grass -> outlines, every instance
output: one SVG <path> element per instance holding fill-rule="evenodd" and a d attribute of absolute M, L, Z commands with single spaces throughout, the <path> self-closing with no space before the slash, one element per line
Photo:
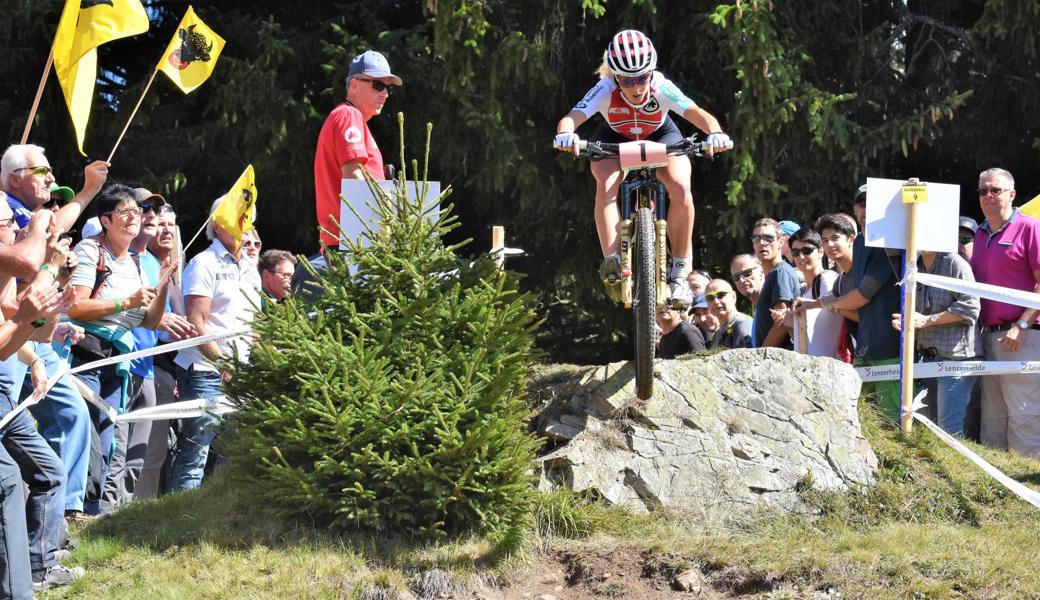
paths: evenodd
<path fill-rule="evenodd" d="M 536 527 L 516 556 L 496 561 L 492 542 L 470 537 L 433 544 L 395 537 L 335 536 L 301 523 L 288 523 L 269 515 L 232 479 L 219 476 L 198 491 L 135 504 L 76 532 L 81 544 L 68 562 L 86 567 L 88 574 L 69 589 L 47 592 L 45 598 L 394 598 L 387 590 L 404 589 L 417 573 L 434 569 L 461 580 L 524 581 L 526 561 L 553 550 L 635 550 L 656 556 L 658 561 L 677 570 L 696 566 L 717 591 L 737 596 L 779 597 L 776 590 L 840 590 L 846 598 L 1040 598 L 1040 571 L 1033 566 L 1040 549 L 1040 512 L 1010 494 L 920 426 L 907 437 L 882 424 L 874 409 L 865 405 L 861 411 L 865 431 L 880 461 L 878 485 L 846 494 L 803 492 L 815 514 L 791 517 L 761 516 L 740 522 L 714 515 L 655 514 L 639 516 L 560 492 L 540 496 L 535 515 Z M 975 446 L 978 452 L 1009 475 L 1034 487 L 1040 484 L 1040 462 Z"/>

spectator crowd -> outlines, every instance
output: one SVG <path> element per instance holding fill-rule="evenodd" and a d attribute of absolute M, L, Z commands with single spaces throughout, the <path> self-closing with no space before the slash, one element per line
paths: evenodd
<path fill-rule="evenodd" d="M 259 305 L 286 299 L 297 258 L 282 250 L 261 251 L 261 239 L 254 228 L 237 239 L 211 218 L 205 226 L 209 245 L 183 266 L 176 210 L 163 196 L 146 189 L 108 181 L 108 164 L 97 160 L 84 169 L 84 187 L 78 192 L 58 184 L 43 148 L 28 143 L 7 147 L 0 165 L 0 403 L 9 421 L 0 432 L 0 598 L 32 598 L 33 591 L 70 583 L 83 573 L 60 564 L 69 551 L 67 522 L 101 518 L 134 499 L 153 498 L 161 493 L 196 488 L 219 460 L 208 452 L 221 424 L 209 413 L 177 420 L 138 420 L 113 422 L 114 415 L 191 399 L 216 400 L 222 396 L 221 385 L 232 376 L 221 368 L 231 356 L 247 360 L 250 344 L 244 337 L 220 338 L 170 353 L 156 347 L 190 338 L 247 329 Z M 97 361 L 155 347 L 158 354 L 94 367 Z M 93 212 L 77 236 L 73 226 L 89 212 Z M 211 217 L 224 198 L 213 202 Z M 69 368 L 84 367 L 71 376 Z M 14 410 L 24 401 L 27 410 Z"/>
<path fill-rule="evenodd" d="M 732 257 L 729 263 L 729 280 L 695 270 L 687 280 L 695 299 L 684 329 L 668 311 L 658 311 L 658 324 L 661 335 L 657 356 L 665 358 L 704 349 L 770 347 L 793 349 L 798 319 L 805 322 L 805 351 L 862 366 L 895 365 L 900 359 L 902 252 L 865 246 L 867 185 L 854 193 L 851 215 L 840 212 L 821 215 L 811 227 L 801 227 L 790 220 L 758 219 L 750 230 L 750 252 Z M 1013 206 L 1016 195 L 1013 174 L 995 167 L 979 174 L 978 198 L 985 220 L 980 224 L 968 216 L 958 218 L 958 253 L 922 251 L 917 266 L 918 272 L 1034 293 L 1040 281 L 1040 222 Z M 1040 311 L 918 283 L 916 302 L 906 324 L 915 330 L 915 358 L 918 362 L 987 361 L 1032 361 L 1040 359 Z M 1040 458 L 1040 379 L 1029 373 L 978 376 L 962 375 L 924 379 L 917 383 L 929 388 L 930 410 L 943 430 L 996 447 Z M 899 381 L 864 382 L 863 391 L 894 421 L 899 419 Z M 751 316 L 738 312 L 736 293 L 746 298 L 752 308 Z"/>

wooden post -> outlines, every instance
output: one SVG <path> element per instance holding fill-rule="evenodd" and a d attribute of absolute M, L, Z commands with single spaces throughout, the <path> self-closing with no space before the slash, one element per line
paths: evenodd
<path fill-rule="evenodd" d="M 496 225 L 492 227 L 492 236 L 491 253 L 496 254 L 497 252 L 496 261 L 500 269 L 504 264 L 504 260 L 505 256 L 503 251 L 505 246 L 505 240 L 504 227 Z"/>
<path fill-rule="evenodd" d="M 916 306 L 916 283 L 904 284 L 903 292 L 902 329 L 902 340 L 900 406 L 901 429 L 905 433 L 910 433 L 913 420 L 911 408 L 914 397 L 914 378 L 915 332 L 913 326 L 913 316 Z M 910 178 L 903 188 L 902 195 L 902 202 L 907 205 L 907 228 L 904 276 L 917 268 L 918 255 L 916 230 L 917 226 L 918 204 L 927 200 L 927 191 L 921 186 L 918 178 Z"/>

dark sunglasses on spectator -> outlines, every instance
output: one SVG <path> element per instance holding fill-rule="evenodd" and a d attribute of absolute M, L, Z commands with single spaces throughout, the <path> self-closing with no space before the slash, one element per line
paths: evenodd
<path fill-rule="evenodd" d="M 973 241 L 974 236 L 969 234 L 963 234 L 958 236 L 958 242 L 963 245 L 970 243 Z"/>
<path fill-rule="evenodd" d="M 994 187 L 986 188 L 978 188 L 978 193 L 980 197 L 986 196 L 992 194 L 998 196 L 1011 189 L 998 188 Z"/>
<path fill-rule="evenodd" d="M 387 91 L 388 95 L 393 94 L 394 90 L 394 86 L 383 82 L 378 80 L 368 79 L 361 79 L 362 81 L 366 81 L 370 83 L 376 92 L 380 92 Z"/>
<path fill-rule="evenodd" d="M 803 246 L 799 248 L 792 248 L 791 250 L 793 255 L 801 254 L 803 256 L 808 256 L 812 254 L 818 248 L 815 246 Z"/>
<path fill-rule="evenodd" d="M 154 212 L 157 215 L 173 211 L 172 207 L 167 204 L 154 204 L 147 202 L 140 204 L 140 206 L 142 213 Z"/>
<path fill-rule="evenodd" d="M 704 298 L 706 302 L 710 302 L 715 300 L 724 298 L 732 292 L 725 290 L 721 290 L 723 291 L 711 292 L 704 294 Z"/>
<path fill-rule="evenodd" d="M 750 278 L 752 275 L 759 267 L 755 266 L 732 274 L 732 276 L 735 281 L 741 279 Z"/>
<path fill-rule="evenodd" d="M 763 242 L 767 244 L 773 243 L 778 237 L 771 235 L 752 235 L 750 239 L 754 243 Z"/>

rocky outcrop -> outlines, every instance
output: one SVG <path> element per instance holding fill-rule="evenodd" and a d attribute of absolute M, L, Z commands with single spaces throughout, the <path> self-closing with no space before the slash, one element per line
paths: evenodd
<path fill-rule="evenodd" d="M 542 489 L 561 486 L 644 512 L 661 506 L 683 509 L 721 508 L 725 512 L 758 507 L 796 512 L 804 508 L 797 492 L 808 486 L 825 490 L 843 490 L 872 483 L 878 461 L 861 431 L 856 407 L 861 381 L 851 366 L 831 359 L 807 356 L 779 349 L 729 350 L 717 354 L 656 363 L 654 397 L 646 401 L 637 400 L 634 391 L 634 373 L 629 362 L 596 367 L 557 366 L 541 374 L 531 385 L 531 394 L 544 406 L 533 424 L 549 441 L 548 452 L 540 457 Z"/>

